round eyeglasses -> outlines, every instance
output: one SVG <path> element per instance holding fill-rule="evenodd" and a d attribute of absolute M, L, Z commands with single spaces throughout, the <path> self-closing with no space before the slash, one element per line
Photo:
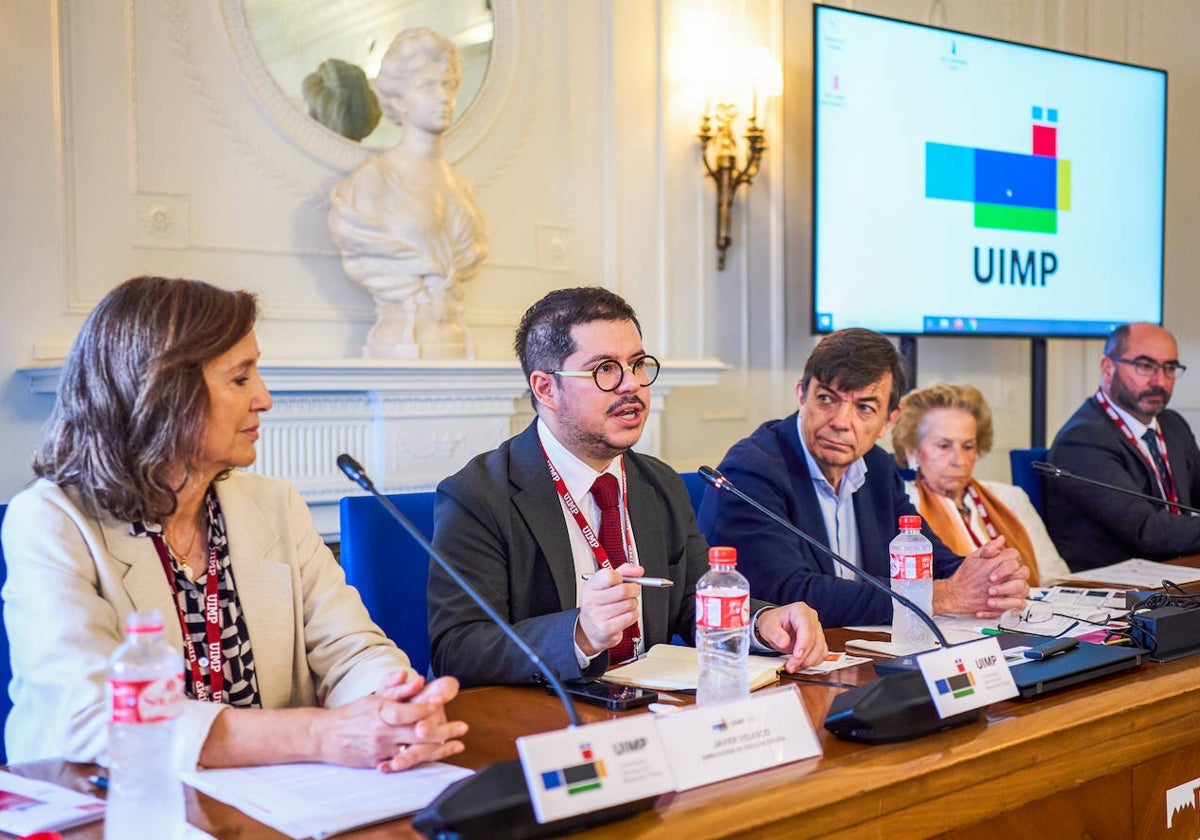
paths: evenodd
<path fill-rule="evenodd" d="M 1031 633 L 1037 635 L 1047 635 L 1060 636 L 1068 632 L 1080 623 L 1105 627 L 1112 618 L 1111 614 L 1104 612 L 1096 612 L 1083 615 L 1078 615 L 1055 612 L 1052 604 L 1041 601 L 1028 601 L 1023 609 L 1010 609 L 1002 613 L 998 621 L 998 629 L 1006 631 L 1014 631 Z"/>
<path fill-rule="evenodd" d="M 660 368 L 658 359 L 649 355 L 641 357 L 629 365 L 623 365 L 615 359 L 603 359 L 590 370 L 584 371 L 547 371 L 554 375 L 568 377 L 591 377 L 599 389 L 606 392 L 616 391 L 623 381 L 626 371 L 630 372 L 638 384 L 643 387 L 651 385 L 657 378 Z"/>

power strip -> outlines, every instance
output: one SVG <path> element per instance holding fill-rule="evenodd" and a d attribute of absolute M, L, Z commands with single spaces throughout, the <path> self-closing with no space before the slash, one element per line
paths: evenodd
<path fill-rule="evenodd" d="M 1172 606 L 1143 610 L 1130 615 L 1131 632 L 1135 643 L 1150 650 L 1152 660 L 1165 661 L 1200 652 L 1200 608 L 1188 609 Z"/>

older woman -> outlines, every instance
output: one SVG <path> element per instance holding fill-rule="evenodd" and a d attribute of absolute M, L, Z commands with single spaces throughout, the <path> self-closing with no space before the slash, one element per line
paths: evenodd
<path fill-rule="evenodd" d="M 1007 546 L 1015 548 L 1030 570 L 1029 585 L 1070 577 L 1069 570 L 1052 543 L 1043 523 L 1023 489 L 1012 485 L 973 479 L 973 471 L 977 458 L 990 452 L 993 438 L 991 411 L 979 390 L 969 385 L 938 384 L 908 393 L 900 402 L 901 412 L 893 430 L 893 447 L 898 464 L 916 469 L 917 479 L 906 486 L 911 500 L 939 538 L 954 551 L 964 555 L 997 536 L 1004 535 Z"/>
<path fill-rule="evenodd" d="M 7 721 L 6 744 L 12 762 L 58 755 L 76 761 L 96 761 L 106 752 L 105 662 L 122 640 L 124 619 L 133 610 L 160 609 L 167 639 L 179 651 L 189 697 L 178 725 L 181 764 L 220 766 L 308 761 L 399 770 L 461 752 L 465 723 L 447 721 L 443 705 L 458 693 L 453 678 L 426 683 L 408 667 L 408 659 L 376 626 L 319 536 L 298 493 L 284 482 L 235 471 L 254 462 L 261 415 L 272 403 L 257 369 L 256 299 L 246 292 L 227 292 L 197 281 L 142 277 L 127 281 L 108 294 L 87 319 L 66 361 L 47 435 L 33 465 L 39 479 L 12 500 L 2 530 L 8 577 L 3 590 L 4 618 L 11 644 L 13 709 Z M 221 654 L 207 659 L 206 635 L 216 622 Z"/>

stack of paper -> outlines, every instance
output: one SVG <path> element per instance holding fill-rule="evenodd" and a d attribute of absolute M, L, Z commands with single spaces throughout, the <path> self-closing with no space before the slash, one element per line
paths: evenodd
<path fill-rule="evenodd" d="M 96 797 L 57 786 L 51 783 L 31 779 L 0 771 L 0 831 L 20 836 L 42 831 L 62 830 L 99 819 L 104 815 L 105 802 Z"/>
<path fill-rule="evenodd" d="M 181 774 L 183 781 L 200 791 L 240 810 L 257 820 L 293 838 L 313 838 L 317 840 L 356 828 L 414 813 L 427 805 L 451 783 L 471 774 L 470 770 L 445 764 L 433 763 L 391 775 L 374 769 L 356 769 L 320 764 L 295 764 L 195 771 Z"/>

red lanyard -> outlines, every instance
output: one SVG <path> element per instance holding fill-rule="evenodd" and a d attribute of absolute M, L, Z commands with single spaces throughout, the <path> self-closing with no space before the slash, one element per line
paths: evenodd
<path fill-rule="evenodd" d="M 1148 457 L 1127 425 L 1107 399 L 1102 390 L 1098 388 L 1095 397 L 1110 419 L 1121 431 L 1147 462 L 1155 477 L 1165 500 L 1169 502 L 1178 502 L 1178 496 L 1175 490 L 1175 486 L 1167 452 L 1167 448 L 1160 427 L 1155 428 L 1159 449 L 1167 474 L 1166 481 L 1160 473 L 1157 466 L 1152 458 Z M 1176 507 L 1170 507 L 1171 513 L 1182 514 L 1181 510 Z"/>
<path fill-rule="evenodd" d="M 210 548 L 205 591 L 204 608 L 209 671 L 209 686 L 205 682 L 199 664 L 197 652 L 187 625 L 186 614 L 180 606 L 174 568 L 164 540 L 160 535 L 154 533 L 152 537 L 173 595 L 191 675 L 195 698 L 202 701 L 223 702 L 223 666 L 222 633 L 219 600 L 219 567 L 216 548 Z"/>
<path fill-rule="evenodd" d="M 543 446 L 542 450 L 551 476 L 559 496 L 575 520 L 596 559 L 597 566 L 606 569 L 614 569 L 607 552 L 598 540 L 594 531 L 587 522 Z M 628 561 L 636 565 L 636 561 L 627 513 L 628 508 L 627 485 L 623 461 L 621 467 L 621 506 L 623 525 L 623 540 Z"/>
<path fill-rule="evenodd" d="M 996 539 L 998 533 L 990 518 L 981 496 L 973 486 L 968 484 L 965 491 L 970 497 L 972 504 L 979 515 L 989 540 Z M 976 547 L 981 547 L 983 543 L 978 538 L 972 528 L 968 516 L 963 519 L 968 533 Z"/>

